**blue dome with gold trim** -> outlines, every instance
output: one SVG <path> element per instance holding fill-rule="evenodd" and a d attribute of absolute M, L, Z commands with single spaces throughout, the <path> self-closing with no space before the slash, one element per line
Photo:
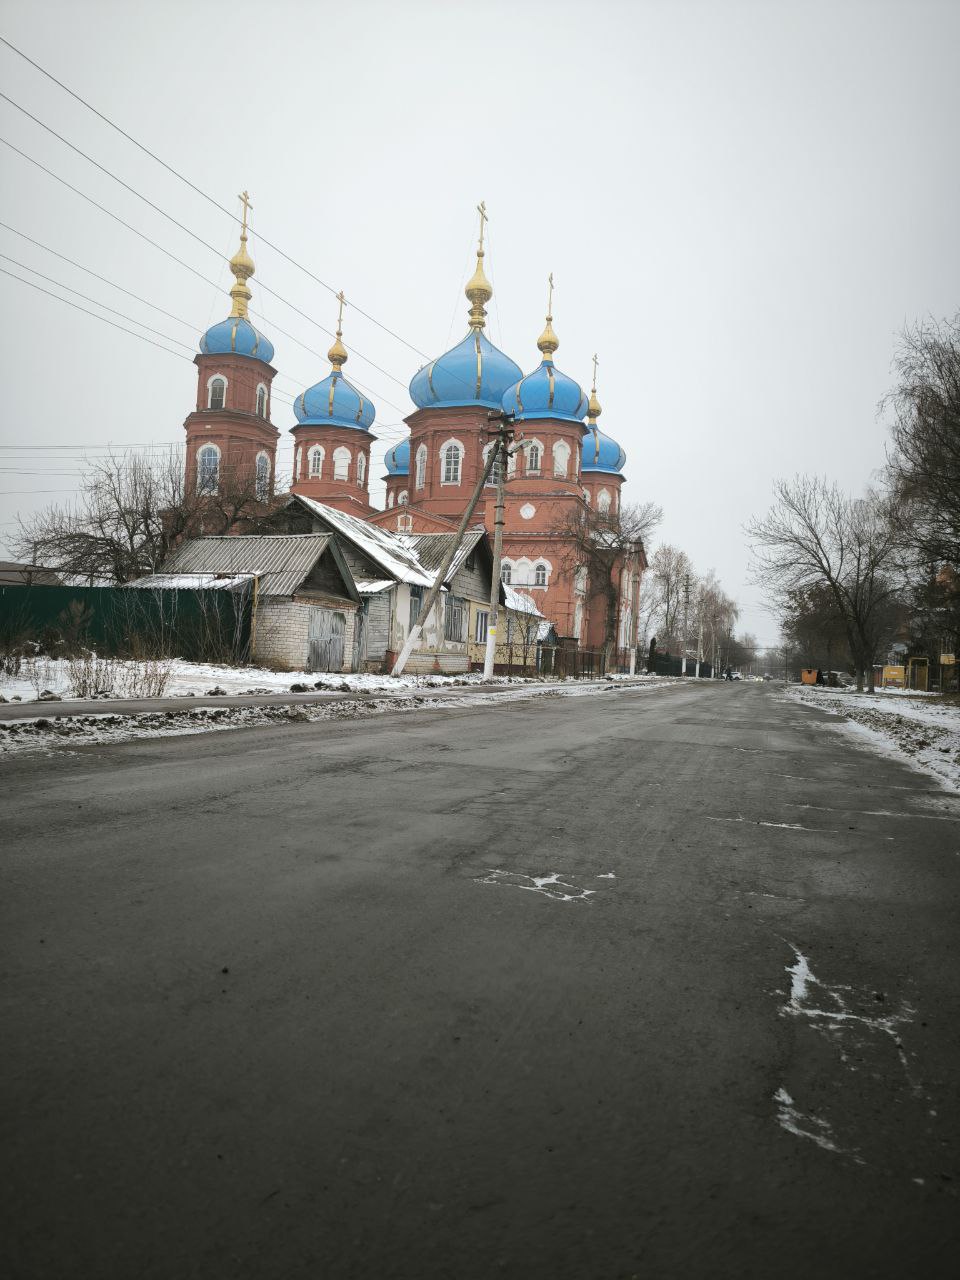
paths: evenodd
<path fill-rule="evenodd" d="M 387 451 L 385 458 L 385 464 L 389 476 L 405 476 L 409 474 L 410 452 L 410 440 L 406 439 Z"/>
<path fill-rule="evenodd" d="M 459 344 L 417 372 L 411 381 L 409 391 L 411 398 L 419 408 L 449 407 L 475 405 L 499 410 L 504 391 L 523 374 L 518 365 L 489 341 L 481 329 L 472 329 Z"/>
<path fill-rule="evenodd" d="M 328 376 L 299 395 L 294 402 L 293 409 L 299 425 L 341 426 L 363 430 L 369 430 L 375 418 L 375 406 L 348 382 L 340 370 L 335 369 Z"/>
<path fill-rule="evenodd" d="M 552 359 L 546 358 L 534 372 L 522 378 L 507 390 L 502 400 L 503 411 L 514 415 L 516 421 L 547 418 L 580 423 L 587 411 L 588 404 L 587 398 L 578 383 L 555 368 Z"/>
<path fill-rule="evenodd" d="M 611 474 L 620 474 L 626 462 L 626 454 L 620 445 L 610 437 L 600 432 L 595 423 L 587 423 L 587 433 L 583 439 L 581 449 L 581 472 L 601 472 Z"/>
<path fill-rule="evenodd" d="M 208 328 L 199 342 L 199 350 L 203 355 L 224 354 L 235 354 L 257 359 L 270 364 L 274 357 L 274 345 L 252 325 L 249 320 L 241 316 L 232 316 Z"/>

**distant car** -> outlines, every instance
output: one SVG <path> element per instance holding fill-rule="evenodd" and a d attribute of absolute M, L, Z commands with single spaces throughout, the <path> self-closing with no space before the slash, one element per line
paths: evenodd
<path fill-rule="evenodd" d="M 731 680 L 743 680 L 742 674 L 738 670 L 732 673 Z"/>

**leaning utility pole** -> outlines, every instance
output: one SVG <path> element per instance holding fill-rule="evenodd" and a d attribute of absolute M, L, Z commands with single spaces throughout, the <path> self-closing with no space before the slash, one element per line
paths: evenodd
<path fill-rule="evenodd" d="M 503 532 L 505 517 L 505 476 L 508 453 L 507 440 L 507 426 L 510 420 L 505 414 L 497 415 L 500 424 L 495 444 L 491 452 L 494 461 L 494 474 L 496 478 L 496 495 L 492 576 L 483 672 L 484 682 L 493 678 L 498 625 Z"/>
<path fill-rule="evenodd" d="M 451 546 L 439 570 L 435 581 L 423 602 L 416 624 L 412 628 L 391 672 L 391 676 L 400 676 L 411 653 L 419 641 L 425 624 L 439 595 L 448 572 L 458 551 L 467 527 L 473 515 L 499 450 L 492 448 L 485 466 L 480 475 L 469 503 L 464 512 Z"/>

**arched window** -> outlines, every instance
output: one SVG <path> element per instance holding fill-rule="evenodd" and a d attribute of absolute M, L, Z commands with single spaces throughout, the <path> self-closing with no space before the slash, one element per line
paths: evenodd
<path fill-rule="evenodd" d="M 197 487 L 199 493 L 216 493 L 219 481 L 220 451 L 216 445 L 210 444 L 205 444 L 197 451 Z"/>
<path fill-rule="evenodd" d="M 357 485 L 362 488 L 364 484 L 366 467 L 366 461 L 364 453 L 359 453 L 357 459 L 356 471 L 357 479 Z"/>
<path fill-rule="evenodd" d="M 415 487 L 419 489 L 424 487 L 427 458 L 427 450 L 425 445 L 421 443 L 416 452 L 415 475 Z"/>
<path fill-rule="evenodd" d="M 388 510 L 394 506 L 395 496 L 392 490 L 387 495 L 387 503 L 386 503 Z"/>
<path fill-rule="evenodd" d="M 267 407 L 267 390 L 265 384 L 259 384 L 257 389 L 256 402 L 256 411 L 257 415 L 263 418 L 267 418 L 268 414 Z"/>
<path fill-rule="evenodd" d="M 590 505 L 591 499 L 590 491 L 585 488 L 583 493 L 584 499 L 587 505 Z"/>
<path fill-rule="evenodd" d="M 542 453 L 542 448 L 538 441 L 529 445 L 526 452 L 526 470 L 528 474 L 539 474 L 540 470 Z"/>
<path fill-rule="evenodd" d="M 538 563 L 535 567 L 534 576 L 534 581 L 533 585 L 543 587 L 547 586 L 547 569 L 546 565 L 542 563 Z"/>
<path fill-rule="evenodd" d="M 502 462 L 499 458 L 491 469 L 486 481 L 486 484 L 493 486 L 498 483 L 500 469 L 502 466 Z M 483 465 L 485 469 L 491 451 L 496 445 L 496 441 L 492 441 L 485 445 L 482 452 Z"/>
<path fill-rule="evenodd" d="M 267 501 L 270 495 L 270 463 L 268 454 L 261 452 L 257 455 L 255 473 L 255 493 L 257 501 Z"/>
<path fill-rule="evenodd" d="M 442 446 L 440 454 L 441 460 L 441 484 L 457 485 L 461 484 L 461 466 L 463 454 L 463 446 L 457 440 L 449 440 Z"/>
<path fill-rule="evenodd" d="M 553 468 L 554 476 L 558 478 L 566 478 L 568 473 L 568 469 L 571 452 L 569 445 L 564 440 L 559 440 L 554 443 L 552 451 L 553 455 Z"/>
<path fill-rule="evenodd" d="M 397 504 L 400 506 L 404 506 L 408 504 L 409 500 L 409 496 L 407 490 L 401 490 L 397 497 Z"/>
<path fill-rule="evenodd" d="M 512 564 L 508 562 L 503 562 L 501 566 L 501 581 L 505 584 L 510 585 L 512 581 Z"/>
<path fill-rule="evenodd" d="M 597 508 L 599 512 L 605 514 L 610 511 L 611 503 L 611 494 L 604 488 L 599 491 L 597 499 Z"/>
<path fill-rule="evenodd" d="M 220 375 L 214 375 L 208 382 L 208 408 L 215 410 L 219 410 L 225 408 L 225 396 L 227 384 L 226 379 Z"/>
<path fill-rule="evenodd" d="M 322 474 L 323 463 L 325 458 L 325 449 L 318 445 L 309 450 L 309 474 L 310 478 L 321 478 Z"/>
<path fill-rule="evenodd" d="M 351 458 L 350 450 L 345 446 L 340 446 L 333 451 L 333 480 L 348 480 L 349 476 L 349 469 Z"/>

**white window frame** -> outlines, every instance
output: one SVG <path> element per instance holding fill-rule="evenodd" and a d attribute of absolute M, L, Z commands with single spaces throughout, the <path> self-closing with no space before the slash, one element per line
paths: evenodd
<path fill-rule="evenodd" d="M 264 419 L 269 419 L 269 391 L 265 384 L 259 383 L 256 390 L 256 415 Z M 263 412 L 260 411 L 260 406 L 261 392 L 263 397 Z"/>
<path fill-rule="evenodd" d="M 387 493 L 387 509 L 391 509 L 394 505 L 395 497 L 394 493 L 392 490 Z"/>
<path fill-rule="evenodd" d="M 401 490 L 397 496 L 397 506 L 406 506 L 409 502 L 409 494 L 407 490 Z"/>
<path fill-rule="evenodd" d="M 412 532 L 413 524 L 412 516 L 408 513 L 403 513 L 397 515 L 397 532 Z"/>
<path fill-rule="evenodd" d="M 546 561 L 540 560 L 535 563 L 533 569 L 534 571 L 532 585 L 533 587 L 546 588 L 549 584 L 550 573 Z"/>
<path fill-rule="evenodd" d="M 597 496 L 597 511 L 601 514 L 607 514 L 612 510 L 611 503 L 612 501 L 610 491 L 604 487 L 599 490 Z"/>
<path fill-rule="evenodd" d="M 271 476 L 270 458 L 266 451 L 259 451 L 256 457 L 255 464 L 255 497 L 257 501 L 268 501 L 270 496 Z M 261 462 L 266 465 L 263 484 L 261 486 Z"/>
<path fill-rule="evenodd" d="M 222 373 L 216 373 L 211 375 L 207 382 L 207 389 L 208 393 L 207 404 L 206 408 L 216 411 L 226 408 L 226 399 L 228 384 L 228 379 Z M 215 408 L 212 402 L 213 392 L 213 386 L 215 382 L 222 382 L 223 386 L 223 402 L 220 406 Z"/>
<path fill-rule="evenodd" d="M 536 438 L 524 443 L 524 457 L 525 473 L 530 476 L 540 476 L 542 473 L 543 461 L 545 454 L 543 442 Z M 530 460 L 531 452 L 535 447 L 538 451 L 538 459 L 536 467 L 530 466 Z"/>
<path fill-rule="evenodd" d="M 442 486 L 458 487 L 462 484 L 463 472 L 463 464 L 465 452 L 464 445 L 457 439 L 451 438 L 444 442 L 439 451 L 440 467 L 440 482 Z M 456 479 L 447 479 L 447 459 L 453 452 L 456 456 Z"/>
<path fill-rule="evenodd" d="M 352 457 L 350 449 L 343 444 L 333 450 L 333 481 L 349 481 L 349 473 Z"/>
<path fill-rule="evenodd" d="M 479 644 L 485 644 L 487 638 L 489 619 L 489 610 L 478 610 L 475 618 L 474 637 L 474 643 Z"/>
<path fill-rule="evenodd" d="M 356 478 L 357 486 L 363 488 L 366 474 L 366 459 L 364 454 L 360 452 L 357 457 L 356 466 Z"/>
<path fill-rule="evenodd" d="M 571 452 L 569 444 L 561 439 L 555 441 L 552 446 L 553 472 L 554 477 L 567 479 L 568 475 Z"/>
<path fill-rule="evenodd" d="M 512 585 L 513 568 L 514 568 L 512 561 L 504 558 L 501 562 L 501 581 L 507 585 Z"/>
<path fill-rule="evenodd" d="M 218 494 L 219 485 L 222 454 L 219 446 L 212 442 L 207 441 L 200 444 L 195 455 L 197 493 Z M 216 471 L 211 485 L 204 485 L 203 480 L 204 467 L 201 458 L 204 451 L 209 449 L 214 451 L 216 456 Z"/>
<path fill-rule="evenodd" d="M 426 470 L 428 453 L 426 445 L 422 443 L 417 448 L 415 459 L 415 488 L 420 489 L 425 488 Z"/>
<path fill-rule="evenodd" d="M 325 449 L 321 444 L 310 447 L 307 455 L 308 467 L 308 478 L 313 479 L 322 479 L 323 467 L 325 460 Z M 319 459 L 318 465 L 314 469 L 314 463 L 315 459 Z"/>

